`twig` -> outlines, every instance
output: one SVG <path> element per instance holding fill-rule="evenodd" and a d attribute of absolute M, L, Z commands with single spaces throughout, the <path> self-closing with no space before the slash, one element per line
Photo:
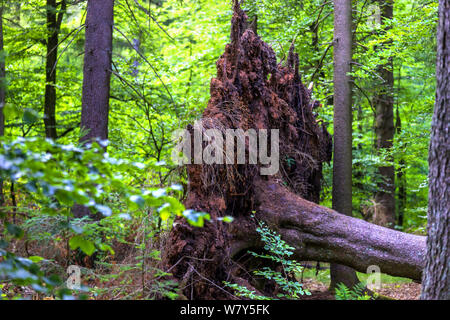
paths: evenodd
<path fill-rule="evenodd" d="M 199 273 L 191 264 L 187 263 L 192 269 L 196 274 L 204 280 L 210 283 L 217 288 L 226 293 L 230 295 L 234 298 L 238 298 L 237 297 L 224 289 L 216 284 L 212 281 L 208 279 Z"/>
<path fill-rule="evenodd" d="M 126 35 L 116 27 L 114 25 L 114 29 L 120 33 L 127 41 L 131 48 L 136 51 L 141 58 L 149 65 L 155 74 L 162 84 L 169 96 L 174 107 L 175 114 L 178 116 L 178 111 L 176 107 L 175 108 L 175 103 L 173 99 L 173 97 L 170 92 L 166 85 L 156 70 L 153 66 L 143 54 L 134 46 L 132 44 Z"/>
<path fill-rule="evenodd" d="M 316 74 L 322 67 L 323 66 L 323 62 L 325 58 L 327 53 L 332 46 L 333 46 L 333 42 L 331 42 L 327 47 L 320 60 L 311 78 L 310 82 L 313 82 Z"/>
<path fill-rule="evenodd" d="M 158 22 L 151 14 L 148 10 L 143 7 L 138 1 L 139 0 L 134 0 L 134 1 L 139 8 L 154 21 L 157 25 L 171 40 L 175 41 L 167 32 Z"/>

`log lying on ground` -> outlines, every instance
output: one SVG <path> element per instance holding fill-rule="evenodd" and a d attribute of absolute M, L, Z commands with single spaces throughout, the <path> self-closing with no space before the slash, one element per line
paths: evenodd
<path fill-rule="evenodd" d="M 247 254 L 248 249 L 257 252 L 265 251 L 256 230 L 257 224 L 251 213 L 268 223 L 292 246 L 296 248 L 296 259 L 341 263 L 365 272 L 368 265 L 378 265 L 382 272 L 419 280 L 426 246 L 424 238 L 387 229 L 356 219 L 341 215 L 316 204 L 320 198 L 322 164 L 331 161 L 332 140 L 326 129 L 325 123 L 319 119 L 315 111 L 320 104 L 311 100 L 311 92 L 302 84 L 299 72 L 299 56 L 291 49 L 285 62 L 278 63 L 273 49 L 252 30 L 247 27 L 247 17 L 235 0 L 231 31 L 231 41 L 217 62 L 217 77 L 211 80 L 210 92 L 211 97 L 202 118 L 202 130 L 215 129 L 225 134 L 225 129 L 261 130 L 279 129 L 279 172 L 271 176 L 260 176 L 261 164 L 192 164 L 186 166 L 189 183 L 187 197 L 184 202 L 186 208 L 210 213 L 212 219 L 201 228 L 192 227 L 182 218 L 177 218 L 168 238 L 164 261 L 185 296 L 190 299 L 227 299 L 234 298 L 232 291 L 224 288 L 224 281 L 246 286 L 259 293 L 270 295 L 278 289 L 271 281 L 261 282 L 251 271 L 263 267 L 262 262 Z M 229 224 L 216 219 L 230 214 L 235 220 Z M 248 155 L 250 144 L 246 142 L 245 147 Z"/>
<path fill-rule="evenodd" d="M 255 194 L 259 195 L 258 217 L 270 224 L 272 228 L 278 231 L 287 243 L 296 248 L 295 255 L 303 260 L 308 260 L 333 262 L 349 266 L 361 272 L 366 272 L 368 267 L 372 265 L 378 266 L 382 273 L 409 278 L 420 281 L 425 262 L 424 257 L 426 250 L 425 237 L 401 232 L 369 223 L 359 219 L 340 214 L 332 210 L 308 201 L 290 192 L 285 188 L 272 181 L 260 181 L 257 185 Z"/>

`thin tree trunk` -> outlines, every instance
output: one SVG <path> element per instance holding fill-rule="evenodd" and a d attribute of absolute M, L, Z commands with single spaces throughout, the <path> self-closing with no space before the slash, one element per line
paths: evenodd
<path fill-rule="evenodd" d="M 84 74 L 83 83 L 81 125 L 82 135 L 79 141 L 84 142 L 100 139 L 104 140 L 108 138 L 108 127 L 110 84 L 112 56 L 112 37 L 114 18 L 114 0 L 89 0 L 88 3 L 86 25 L 84 66 L 83 73 Z M 91 215 L 90 211 L 87 207 L 77 204 L 73 206 L 73 212 L 75 217 L 81 217 Z"/>
<path fill-rule="evenodd" d="M 137 79 L 139 75 L 139 71 L 140 61 L 138 57 L 135 57 L 137 58 L 133 61 L 132 68 L 132 75 Z M 142 37 L 140 33 L 139 36 L 133 39 L 133 47 L 135 51 L 140 52 L 141 40 Z"/>
<path fill-rule="evenodd" d="M 406 205 L 406 179 L 404 169 L 405 171 L 405 162 L 404 158 L 400 156 L 399 163 L 399 167 L 396 175 L 398 188 L 397 199 L 398 197 L 397 218 L 397 226 L 403 227 L 404 220 L 404 216 Z M 396 131 L 397 135 L 400 135 L 402 128 L 401 120 L 399 111 L 397 105 L 396 114 Z"/>
<path fill-rule="evenodd" d="M 429 191 L 427 252 L 426 259 L 426 264 L 423 275 L 421 299 L 433 300 L 440 299 L 450 300 L 450 273 L 449 269 L 450 257 L 450 235 L 449 228 L 450 206 L 449 188 L 450 164 L 450 151 L 449 130 L 450 116 L 449 112 L 450 102 L 450 0 L 440 0 L 439 5 L 439 19 L 437 35 L 437 61 L 436 76 L 437 80 L 435 109 L 432 121 L 431 138 L 429 153 Z"/>
<path fill-rule="evenodd" d="M 364 165 L 360 163 L 356 163 L 353 168 L 354 181 L 353 184 L 355 188 L 361 192 L 365 192 L 365 185 L 363 180 L 364 176 Z M 361 103 L 357 103 L 356 117 L 357 121 L 357 128 L 358 138 L 361 140 L 364 134 L 363 125 L 363 111 Z M 361 202 L 359 209 L 360 213 L 364 220 L 368 221 L 370 219 L 370 215 L 368 211 L 365 206 Z M 358 153 L 362 151 L 362 144 L 358 143 L 355 149 Z"/>
<path fill-rule="evenodd" d="M 5 65 L 4 46 L 3 22 L 4 2 L 5 1 L 1 0 L 0 5 L 0 137 L 4 137 L 5 121 L 4 112 L 4 108 L 6 100 L 6 83 L 5 79 L 6 75 Z M 3 179 L 0 178 L 0 207 L 2 207 L 4 203 L 3 183 Z"/>
<path fill-rule="evenodd" d="M 56 0 L 47 0 L 47 44 L 46 67 L 46 81 L 45 92 L 44 115 L 44 121 L 46 136 L 48 138 L 57 139 L 56 120 L 56 67 L 58 51 L 58 38 L 63 16 L 66 9 L 66 1 L 62 0 L 60 7 L 60 13 L 57 15 L 57 7 Z"/>
<path fill-rule="evenodd" d="M 395 130 L 394 125 L 394 110 L 393 87 L 394 83 L 393 68 L 393 58 L 389 57 L 388 62 L 378 67 L 378 72 L 384 80 L 377 92 L 374 99 L 374 103 L 376 110 L 376 121 L 375 125 L 376 141 L 376 148 L 380 153 L 383 149 L 388 151 L 392 148 Z M 373 222 L 377 224 L 389 227 L 394 227 L 395 223 L 395 169 L 393 165 L 379 167 L 378 171 L 382 180 L 378 185 L 378 190 L 375 195 L 376 207 L 374 211 Z M 393 0 L 380 0 L 382 24 L 387 20 L 392 20 L 393 16 Z M 381 47 L 388 45 L 388 42 Z"/>
<path fill-rule="evenodd" d="M 352 212 L 352 105 L 351 80 L 349 74 L 351 71 L 352 49 L 352 6 L 350 0 L 335 0 L 334 3 L 334 114 L 334 139 L 332 203 L 333 209 L 341 213 L 351 216 Z M 354 270 L 346 266 L 334 264 L 330 266 L 331 281 L 330 288 L 335 288 L 338 283 L 343 283 L 348 287 L 352 287 L 359 282 Z"/>

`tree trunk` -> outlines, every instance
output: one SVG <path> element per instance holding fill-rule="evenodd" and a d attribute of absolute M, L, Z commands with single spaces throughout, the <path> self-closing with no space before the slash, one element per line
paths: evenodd
<path fill-rule="evenodd" d="M 44 104 L 44 121 L 46 136 L 48 138 L 57 139 L 56 120 L 56 67 L 58 52 L 58 38 L 63 16 L 66 9 L 66 1 L 64 0 L 61 2 L 59 15 L 57 12 L 57 7 L 56 0 L 47 0 L 47 42 L 46 69 L 45 103 Z"/>
<path fill-rule="evenodd" d="M 83 76 L 82 106 L 81 123 L 80 127 L 82 131 L 80 139 L 81 142 L 86 142 L 98 139 L 104 140 L 108 138 L 108 127 L 110 84 L 112 57 L 112 41 L 114 5 L 114 0 L 88 0 L 86 23 L 85 42 L 85 50 Z M 73 208 L 74 217 L 80 217 L 91 215 L 90 211 L 87 207 L 76 204 Z"/>
<path fill-rule="evenodd" d="M 0 137 L 4 136 L 5 123 L 4 108 L 6 101 L 6 73 L 5 66 L 4 43 L 3 22 L 4 4 L 4 0 L 1 0 L 0 3 Z M 2 207 L 4 203 L 3 183 L 3 179 L 0 178 L 0 207 Z"/>
<path fill-rule="evenodd" d="M 261 283 L 251 270 L 263 268 L 263 262 L 248 254 L 249 249 L 255 252 L 264 252 L 264 246 L 256 230 L 257 224 L 255 219 L 263 219 L 295 249 L 296 260 L 315 260 L 341 264 L 365 272 L 369 265 L 378 265 L 382 271 L 394 275 L 420 279 L 425 251 L 425 237 L 406 234 L 343 215 L 314 203 L 319 201 L 322 164 L 331 160 L 331 138 L 326 129 L 313 113 L 310 92 L 302 85 L 298 69 L 298 56 L 291 47 L 286 65 L 277 63 L 274 51 L 247 27 L 246 15 L 235 0 L 232 22 L 231 41 L 217 62 L 217 77 L 211 80 L 211 98 L 204 113 L 201 128 L 188 127 L 190 133 L 195 130 L 217 129 L 225 135 L 225 130 L 230 128 L 253 129 L 279 129 L 279 172 L 270 176 L 259 175 L 263 164 L 188 164 L 186 168 L 189 181 L 187 197 L 184 201 L 186 208 L 209 213 L 212 219 L 201 228 L 190 226 L 183 217 L 177 217 L 168 239 L 163 258 L 167 268 L 185 296 L 190 299 L 234 299 L 233 291 L 224 288 L 223 281 L 244 285 L 258 293 L 272 295 L 277 288 L 272 281 Z M 216 219 L 228 215 L 234 216 L 234 221 L 229 224 Z M 249 153 L 249 143 L 244 145 Z"/>
<path fill-rule="evenodd" d="M 383 149 L 388 151 L 392 148 L 395 130 L 394 125 L 394 110 L 393 87 L 394 83 L 393 68 L 393 60 L 390 56 L 387 63 L 378 67 L 378 73 L 384 81 L 380 86 L 375 95 L 374 100 L 374 105 L 376 109 L 376 121 L 375 125 L 376 141 L 376 148 L 380 153 Z M 378 184 L 378 190 L 375 195 L 375 204 L 373 219 L 374 223 L 388 227 L 395 227 L 395 169 L 393 165 L 379 167 L 378 170 L 381 180 Z M 393 0 L 380 0 L 382 25 L 388 20 L 392 20 L 393 16 Z M 389 41 L 382 46 L 389 45 Z M 390 28 L 386 26 L 386 30 Z"/>
<path fill-rule="evenodd" d="M 398 201 L 397 214 L 397 226 L 403 227 L 406 204 L 407 195 L 406 194 L 406 181 L 405 170 L 406 164 L 404 158 L 400 155 L 399 163 L 399 167 L 396 175 L 398 188 L 397 197 Z M 396 112 L 396 131 L 397 135 L 401 134 L 402 127 L 400 115 L 397 105 Z"/>
<path fill-rule="evenodd" d="M 352 50 L 352 5 L 350 0 L 334 0 L 334 77 L 333 81 L 334 85 L 334 123 L 333 174 L 332 203 L 333 209 L 350 216 L 352 215 L 352 99 L 351 78 L 349 74 L 351 72 Z M 334 289 L 338 283 L 342 283 L 351 288 L 359 282 L 354 270 L 342 265 L 332 264 L 330 267 L 331 280 L 330 289 Z"/>
<path fill-rule="evenodd" d="M 111 67 L 113 19 L 114 0 L 88 0 L 86 24 L 84 67 L 83 72 L 84 76 L 83 81 L 81 129 L 88 132 L 81 138 L 81 142 L 97 138 L 104 139 L 108 139 L 108 122 Z"/>
<path fill-rule="evenodd" d="M 449 218 L 450 214 L 449 182 L 450 170 L 450 150 L 449 131 L 450 115 L 449 111 L 450 103 L 450 0 L 440 0 L 439 5 L 439 19 L 437 35 L 436 99 L 431 131 L 431 139 L 429 151 L 429 195 L 426 263 L 424 272 L 421 299 L 433 300 L 437 299 L 450 300 L 450 276 L 449 272 L 450 250 Z"/>
<path fill-rule="evenodd" d="M 261 181 L 258 185 L 256 194 L 260 196 L 258 212 L 265 221 L 281 234 L 283 239 L 296 248 L 296 258 L 303 260 L 315 260 L 340 263 L 365 273 L 370 265 L 376 265 L 380 267 L 382 273 L 419 280 L 424 266 L 425 246 L 425 237 L 404 233 L 370 223 L 363 220 L 340 214 L 335 211 L 307 201 L 298 196 L 291 193 L 284 187 L 273 181 Z"/>

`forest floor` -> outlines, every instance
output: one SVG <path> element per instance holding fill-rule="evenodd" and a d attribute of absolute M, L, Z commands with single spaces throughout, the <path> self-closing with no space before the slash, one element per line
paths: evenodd
<path fill-rule="evenodd" d="M 95 288 L 95 293 L 89 299 L 105 299 L 109 300 L 124 299 L 142 299 L 155 298 L 152 294 L 143 295 L 142 283 L 150 283 L 149 291 L 155 290 L 159 292 L 165 291 L 164 287 L 169 284 L 154 280 L 159 278 L 159 274 L 154 274 L 155 270 L 159 271 L 161 267 L 159 259 L 146 260 L 146 272 L 142 273 L 142 267 L 135 264 L 140 261 L 139 256 L 142 252 L 129 245 L 116 243 L 113 247 L 116 253 L 115 257 L 108 263 L 102 263 L 94 268 L 82 268 L 83 285 Z M 299 262 L 305 266 L 303 274 L 297 278 L 312 295 L 302 296 L 301 300 L 335 300 L 335 296 L 328 290 L 330 281 L 329 263 L 321 263 L 318 271 L 316 267 L 316 262 Z M 37 255 L 46 257 L 49 263 L 44 265 L 46 270 L 55 272 L 64 278 L 65 274 L 64 266 L 66 262 L 64 258 L 69 256 L 63 241 L 58 242 L 59 246 L 42 246 L 32 242 L 26 246 L 24 241 L 13 241 L 13 250 L 21 256 Z M 381 273 L 381 288 L 375 291 L 384 298 L 399 300 L 418 300 L 420 296 L 421 285 L 406 278 L 394 277 Z M 30 288 L 19 286 L 4 285 L 0 284 L 1 291 L 8 293 L 8 297 L 12 298 L 19 295 L 26 299 L 48 299 L 48 297 L 38 295 Z M 150 250 L 163 250 L 165 241 L 154 242 Z M 357 276 L 361 282 L 365 283 L 367 279 L 367 274 L 357 272 Z M 141 278 L 144 273 L 144 279 Z"/>
<path fill-rule="evenodd" d="M 420 296 L 421 284 L 414 282 L 409 279 L 396 277 L 392 277 L 388 275 L 382 274 L 381 277 L 381 287 L 379 290 L 375 290 L 378 294 L 389 299 L 402 300 L 418 300 Z M 304 288 L 308 289 L 311 293 L 311 296 L 305 296 L 302 300 L 335 300 L 334 295 L 328 290 L 330 282 L 330 277 L 328 265 L 320 264 L 323 269 L 316 273 L 316 269 L 305 269 L 303 276 L 303 280 Z M 363 282 L 367 279 L 367 275 L 358 272 L 357 274 L 359 279 Z"/>

